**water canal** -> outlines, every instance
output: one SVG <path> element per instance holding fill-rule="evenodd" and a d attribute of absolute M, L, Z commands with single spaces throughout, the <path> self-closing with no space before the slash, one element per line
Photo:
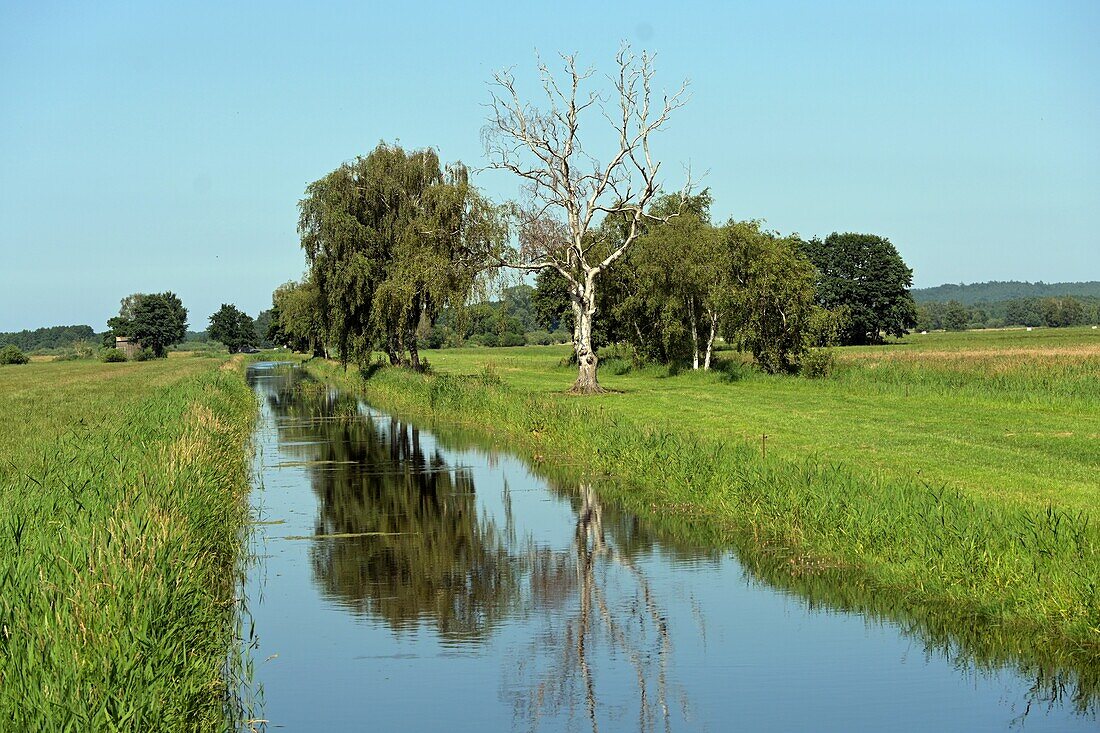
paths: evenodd
<path fill-rule="evenodd" d="M 553 479 L 514 456 L 456 437 L 430 433 L 283 366 L 259 363 L 249 373 L 263 406 L 256 437 L 255 554 L 245 590 L 258 644 L 252 655 L 267 730 L 542 731 L 852 731 L 1058 731 L 1097 730 L 1096 706 L 1064 685 L 1015 666 L 982 666 L 890 623 L 813 604 L 800 595 L 772 587 L 748 573 L 731 551 L 694 545 L 600 502 L 591 484 Z"/>

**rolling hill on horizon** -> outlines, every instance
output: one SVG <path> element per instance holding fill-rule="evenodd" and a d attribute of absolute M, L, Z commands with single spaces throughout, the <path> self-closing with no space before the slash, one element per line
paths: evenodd
<path fill-rule="evenodd" d="M 948 284 L 927 288 L 914 288 L 911 292 L 915 301 L 919 303 L 956 300 L 964 305 L 1010 300 L 1020 298 L 1065 297 L 1100 298 L 1100 281 L 1066 282 L 1053 283 L 1017 281 L 990 281 L 970 284 Z"/>

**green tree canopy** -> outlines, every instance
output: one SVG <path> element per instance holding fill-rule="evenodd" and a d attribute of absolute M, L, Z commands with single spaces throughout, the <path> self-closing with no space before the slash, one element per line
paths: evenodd
<path fill-rule="evenodd" d="M 916 309 L 909 290 L 912 283 L 912 271 L 905 263 L 895 247 L 887 238 L 870 234 L 832 233 L 823 241 L 815 238 L 808 241 L 801 241 L 799 246 L 819 272 L 816 289 L 819 305 L 831 310 L 843 307 L 848 311 L 847 324 L 841 335 L 842 344 L 880 343 L 883 334 L 901 337 L 916 324 Z"/>
<path fill-rule="evenodd" d="M 268 336 L 269 331 L 272 329 L 274 320 L 274 313 L 273 309 L 267 309 L 259 312 L 254 323 L 254 343 L 264 348 L 269 348 L 276 344 Z"/>
<path fill-rule="evenodd" d="M 7 333 L 0 333 L 0 346 L 11 344 L 22 350 L 27 351 L 38 349 L 50 349 L 70 346 L 81 341 L 92 341 L 98 336 L 89 325 L 73 325 L 71 326 L 57 326 Z"/>
<path fill-rule="evenodd" d="M 486 269 L 488 252 L 505 234 L 495 210 L 469 183 L 466 169 L 460 162 L 443 167 L 432 149 L 407 152 L 399 146 L 381 143 L 368 156 L 355 159 L 310 185 L 300 205 L 299 231 L 316 287 L 323 328 L 339 349 L 342 362 L 365 360 L 377 342 L 388 354 L 392 363 L 420 367 L 415 334 L 422 322 L 433 323 L 445 305 L 464 304 L 479 274 Z"/>
<path fill-rule="evenodd" d="M 724 320 L 724 333 L 727 340 L 742 350 L 751 352 L 758 366 L 771 373 L 797 370 L 800 358 L 810 346 L 821 343 L 821 329 L 829 323 L 828 314 L 815 305 L 815 281 L 817 273 L 810 261 L 799 251 L 799 240 L 795 238 L 779 238 L 761 230 L 758 222 L 730 222 L 724 229 L 724 241 L 730 260 L 731 277 L 726 302 L 727 314 Z"/>
<path fill-rule="evenodd" d="M 958 300 L 951 300 L 943 310 L 941 320 L 942 327 L 949 331 L 961 331 L 966 329 L 969 318 L 969 311 Z"/>
<path fill-rule="evenodd" d="M 226 345 L 232 353 L 245 347 L 254 346 L 257 341 L 254 321 L 249 315 L 239 310 L 235 305 L 223 303 L 218 311 L 210 316 L 207 332 L 209 337 Z"/>
<path fill-rule="evenodd" d="M 315 356 L 325 356 L 325 346 L 327 339 L 320 302 L 320 293 L 315 283 L 308 277 L 301 282 L 290 281 L 277 288 L 273 294 L 272 322 L 267 333 L 268 338 L 275 343 L 287 346 L 297 352 L 311 353 Z"/>
<path fill-rule="evenodd" d="M 178 296 L 169 291 L 164 293 L 150 294 L 135 293 L 122 300 L 119 315 L 108 320 L 109 331 L 117 336 L 134 338 L 144 347 L 150 349 L 156 357 L 166 357 L 168 348 L 183 341 L 187 330 L 187 312 Z"/>
<path fill-rule="evenodd" d="M 711 196 L 708 189 L 694 196 L 663 196 L 656 200 L 651 212 L 653 218 L 626 257 L 624 265 L 617 274 L 621 300 L 611 310 L 620 327 L 616 332 L 633 344 L 637 352 L 647 359 L 669 362 L 691 359 L 693 368 L 709 368 L 711 350 L 717 333 L 729 276 L 729 259 L 716 230 L 710 223 Z M 664 219 L 679 210 L 679 216 Z"/>

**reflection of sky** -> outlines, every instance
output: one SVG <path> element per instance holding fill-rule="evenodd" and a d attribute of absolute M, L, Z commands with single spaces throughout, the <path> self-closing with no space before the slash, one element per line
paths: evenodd
<path fill-rule="evenodd" d="M 665 619 L 672 643 L 668 669 L 670 722 L 672 730 L 808 730 L 977 731 L 1006 729 L 1024 707 L 1031 682 L 1008 671 L 978 674 L 955 669 L 951 661 L 939 656 L 927 659 L 921 645 L 887 624 L 868 623 L 858 615 L 807 609 L 802 600 L 747 580 L 735 558 L 689 562 L 654 548 L 635 557 Z M 263 465 L 263 490 L 253 494 L 265 520 L 285 520 L 285 524 L 263 526 L 255 551 L 268 556 L 249 578 L 248 590 L 260 645 L 255 658 L 266 701 L 263 717 L 288 730 L 415 730 L 484 731 L 532 729 L 530 718 L 513 716 L 513 701 L 524 696 L 540 676 L 554 671 L 565 619 L 577 615 L 577 591 L 561 606 L 532 608 L 526 579 L 520 579 L 526 600 L 482 642 L 443 641 L 429 618 L 398 633 L 381 619 L 348 613 L 345 607 L 320 595 L 309 558 L 310 543 L 277 538 L 313 533 L 318 506 L 305 465 L 271 466 L 300 460 L 300 454 L 281 453 L 270 406 L 265 404 L 258 440 L 257 466 Z M 505 531 L 504 483 L 507 479 L 518 552 L 527 542 L 567 554 L 574 542 L 576 517 L 565 494 L 553 493 L 517 459 L 499 454 L 444 449 L 428 433 L 419 433 L 426 456 L 439 450 L 449 466 L 468 466 L 473 473 L 479 516 Z M 621 649 L 610 654 L 604 626 L 596 624 L 589 646 L 601 730 L 635 730 L 638 726 L 638 694 L 634 669 Z M 596 572 L 613 619 L 628 621 L 639 597 L 638 584 L 622 566 L 602 561 Z M 1027 731 L 1094 730 L 1097 721 L 1061 708 L 1050 711 L 1036 705 L 1024 723 Z M 545 713 L 538 730 L 588 730 L 583 699 L 576 699 L 572 721 Z"/>

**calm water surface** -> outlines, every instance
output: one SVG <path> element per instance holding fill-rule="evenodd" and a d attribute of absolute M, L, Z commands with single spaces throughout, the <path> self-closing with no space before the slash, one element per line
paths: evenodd
<path fill-rule="evenodd" d="M 1095 707 L 1075 705 L 1070 692 L 1012 669 L 981 670 L 955 655 L 934 651 L 893 625 L 819 607 L 754 579 L 731 553 L 656 534 L 645 522 L 600 503 L 589 484 L 550 482 L 513 455 L 450 442 L 287 369 L 260 363 L 249 375 L 264 404 L 258 430 L 254 505 L 261 520 L 246 591 L 259 648 L 252 652 L 268 730 L 539 731 L 852 731 L 1097 731 Z"/>

